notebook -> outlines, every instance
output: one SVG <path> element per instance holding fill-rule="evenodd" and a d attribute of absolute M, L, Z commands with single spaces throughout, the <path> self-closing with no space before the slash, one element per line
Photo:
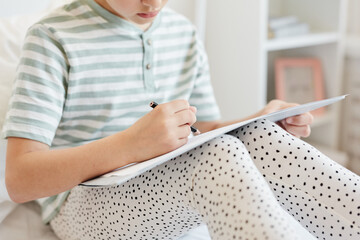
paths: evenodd
<path fill-rule="evenodd" d="M 118 185 L 123 183 L 138 175 L 170 160 L 214 138 L 257 120 L 266 119 L 276 122 L 286 118 L 308 112 L 316 109 L 339 101 L 345 98 L 348 95 L 345 95 L 308 103 L 285 109 L 265 115 L 220 128 L 190 138 L 186 144 L 170 152 L 152 159 L 140 163 L 130 164 L 103 175 L 79 184 L 83 186 L 96 187 L 114 185 Z"/>

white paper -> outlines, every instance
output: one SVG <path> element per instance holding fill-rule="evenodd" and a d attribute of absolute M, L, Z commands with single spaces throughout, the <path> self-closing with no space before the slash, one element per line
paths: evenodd
<path fill-rule="evenodd" d="M 346 95 L 341 96 L 319 101 L 309 103 L 289 108 L 272 113 L 234 124 L 195 136 L 189 139 L 188 143 L 173 151 L 155 158 L 139 163 L 125 166 L 116 170 L 93 179 L 82 183 L 81 185 L 94 187 L 96 186 L 119 185 L 136 176 L 155 167 L 192 149 L 218 136 L 226 133 L 252 122 L 261 119 L 267 119 L 274 122 L 293 116 L 314 110 L 344 99 Z"/>

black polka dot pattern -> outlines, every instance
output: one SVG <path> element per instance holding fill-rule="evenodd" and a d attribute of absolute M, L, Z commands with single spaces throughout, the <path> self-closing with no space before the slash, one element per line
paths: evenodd
<path fill-rule="evenodd" d="M 205 222 L 213 239 L 316 239 L 359 239 L 360 200 L 359 177 L 329 159 L 317 150 L 298 139 L 293 137 L 271 122 L 263 120 L 253 123 L 210 141 L 121 185 L 98 188 L 74 187 L 59 214 L 51 221 L 51 225 L 57 235 L 63 240 L 84 239 L 176 239 L 185 233 Z"/>
<path fill-rule="evenodd" d="M 255 164 L 270 185 L 280 204 L 284 208 L 310 232 L 319 239 L 360 239 L 360 177 L 333 161 L 313 147 L 284 131 L 276 124 L 263 120 L 254 123 L 229 133 L 242 140 Z"/>

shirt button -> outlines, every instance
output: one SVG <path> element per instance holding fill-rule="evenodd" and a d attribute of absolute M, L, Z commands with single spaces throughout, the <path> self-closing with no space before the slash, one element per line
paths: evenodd
<path fill-rule="evenodd" d="M 150 70 L 152 66 L 150 65 L 152 64 L 147 64 L 146 67 L 147 70 Z"/>
<path fill-rule="evenodd" d="M 148 39 L 147 41 L 148 45 L 152 45 L 152 39 Z"/>

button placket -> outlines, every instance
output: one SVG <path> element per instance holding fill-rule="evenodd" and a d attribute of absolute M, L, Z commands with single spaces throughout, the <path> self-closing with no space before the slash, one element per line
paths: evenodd
<path fill-rule="evenodd" d="M 147 37 L 148 36 L 142 36 L 144 51 L 143 68 L 144 76 L 144 80 L 145 88 L 149 91 L 154 91 L 156 87 L 155 85 L 153 73 L 153 54 L 152 39 Z"/>
<path fill-rule="evenodd" d="M 150 38 L 148 40 L 147 38 L 147 43 L 150 47 L 152 44 L 152 39 Z"/>

